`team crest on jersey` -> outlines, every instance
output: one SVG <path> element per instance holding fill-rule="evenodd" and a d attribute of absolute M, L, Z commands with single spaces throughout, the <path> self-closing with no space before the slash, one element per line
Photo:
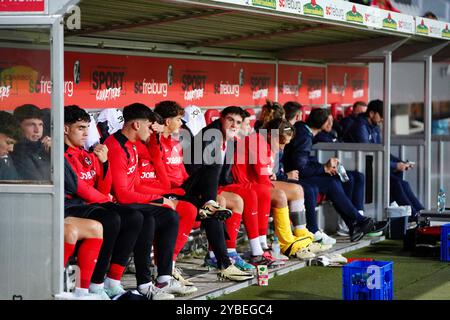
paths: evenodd
<path fill-rule="evenodd" d="M 91 159 L 90 161 L 89 157 L 85 157 L 84 162 L 85 160 L 85 163 L 89 166 L 93 165 L 92 164 Z"/>

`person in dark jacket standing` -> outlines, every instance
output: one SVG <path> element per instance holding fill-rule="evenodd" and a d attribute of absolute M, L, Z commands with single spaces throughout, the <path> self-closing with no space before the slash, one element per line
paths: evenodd
<path fill-rule="evenodd" d="M 383 120 L 383 102 L 380 100 L 372 100 L 369 104 L 366 112 L 358 116 L 344 137 L 344 141 L 358 143 L 368 143 L 381 144 L 381 133 L 379 127 Z M 397 202 L 398 205 L 407 205 L 411 206 L 412 212 L 411 220 L 415 219 L 419 211 L 424 209 L 424 207 L 414 194 L 408 182 L 403 180 L 403 173 L 409 169 L 413 168 L 413 164 L 407 161 L 406 162 L 390 154 L 390 200 Z"/>
<path fill-rule="evenodd" d="M 298 122 L 294 125 L 296 133 L 294 139 L 285 147 L 284 156 L 284 168 L 286 172 L 298 170 L 300 179 L 307 183 L 318 187 L 320 193 L 326 194 L 327 198 L 331 200 L 335 209 L 344 220 L 350 231 L 350 237 L 351 241 L 358 241 L 367 233 L 371 232 L 374 224 L 372 219 L 359 214 L 358 210 L 346 194 L 342 184 L 337 175 L 337 166 L 340 161 L 336 158 L 330 158 L 326 164 L 319 163 L 316 158 L 310 156 L 313 138 L 321 129 L 328 117 L 326 110 L 320 109 L 314 109 L 311 113 L 306 123 Z"/>
<path fill-rule="evenodd" d="M 13 153 L 11 155 L 14 161 L 19 176 L 22 180 L 45 181 L 49 181 L 51 173 L 50 168 L 51 163 L 50 158 L 51 145 L 52 141 L 49 136 L 43 136 L 44 126 L 42 111 L 36 106 L 31 104 L 28 104 L 17 107 L 14 111 L 14 116 L 19 123 L 24 137 L 18 142 Z"/>
<path fill-rule="evenodd" d="M 19 178 L 13 161 L 10 156 L 10 154 L 13 150 L 15 144 L 20 137 L 20 130 L 18 129 L 18 125 L 14 117 L 9 113 L 5 111 L 0 111 L 0 180 L 18 180 Z"/>

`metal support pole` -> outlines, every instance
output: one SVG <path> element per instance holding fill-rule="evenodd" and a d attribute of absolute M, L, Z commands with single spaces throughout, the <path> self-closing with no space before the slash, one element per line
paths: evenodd
<path fill-rule="evenodd" d="M 278 98 L 279 94 L 278 95 L 279 87 L 279 83 L 278 85 L 279 77 L 279 61 L 277 58 L 275 66 L 276 69 L 275 72 L 275 88 L 274 99 L 277 103 L 278 102 Z"/>
<path fill-rule="evenodd" d="M 383 196 L 383 207 L 385 208 L 389 206 L 390 198 L 389 200 L 390 190 L 390 145 L 391 137 L 390 139 L 391 131 L 391 96 L 392 74 L 392 51 L 385 52 L 384 73 L 384 108 L 383 112 L 384 116 L 383 133 Z"/>
<path fill-rule="evenodd" d="M 64 207 L 64 136 L 63 127 L 64 119 L 63 115 L 64 99 L 64 33 L 63 18 L 59 17 L 53 24 L 51 30 L 51 66 L 52 90 L 52 106 L 51 110 L 52 124 L 52 159 L 53 166 L 52 179 L 54 184 L 53 211 L 53 251 L 52 268 L 54 271 L 52 274 L 52 291 L 54 295 L 63 291 L 63 263 Z"/>
<path fill-rule="evenodd" d="M 424 106 L 425 110 L 424 114 L 425 114 L 424 128 L 425 132 L 425 160 L 424 166 L 425 170 L 425 208 L 430 209 L 431 201 L 431 152 L 432 144 L 431 146 L 432 126 L 432 66 L 433 59 L 431 55 L 428 55 L 425 60 L 425 101 Z"/>

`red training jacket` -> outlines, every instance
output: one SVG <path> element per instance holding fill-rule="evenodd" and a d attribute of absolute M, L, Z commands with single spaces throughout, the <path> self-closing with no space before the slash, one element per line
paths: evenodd
<path fill-rule="evenodd" d="M 87 203 L 103 203 L 111 201 L 109 194 L 111 190 L 112 179 L 108 164 L 109 163 L 102 164 L 94 154 L 88 152 L 82 148 L 74 148 L 66 145 L 64 155 L 67 160 L 78 177 L 78 181 L 76 195 Z"/>
<path fill-rule="evenodd" d="M 112 185 L 113 194 L 118 202 L 122 204 L 129 204 L 134 203 L 147 204 L 153 200 L 160 199 L 162 194 L 166 193 L 166 189 L 146 186 L 142 183 L 139 174 L 139 158 L 136 143 L 130 141 L 119 131 L 110 136 L 104 141 L 109 150 L 109 160 L 111 168 L 113 184 Z"/>

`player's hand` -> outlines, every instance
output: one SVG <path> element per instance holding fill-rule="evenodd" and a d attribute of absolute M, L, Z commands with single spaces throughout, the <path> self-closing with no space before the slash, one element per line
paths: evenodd
<path fill-rule="evenodd" d="M 151 126 L 151 130 L 155 133 L 162 133 L 164 130 L 164 125 L 160 124 L 156 122 L 154 122 Z"/>
<path fill-rule="evenodd" d="M 339 161 L 337 158 L 330 158 L 326 164 L 325 163 L 324 168 L 325 172 L 333 176 L 337 174 L 337 168 Z"/>
<path fill-rule="evenodd" d="M 51 137 L 47 136 L 45 136 L 41 141 L 42 145 L 43 143 L 44 149 L 47 152 L 49 152 L 51 148 L 51 144 L 52 142 Z"/>
<path fill-rule="evenodd" d="M 293 170 L 287 173 L 287 175 L 288 179 L 293 180 L 299 180 L 299 171 L 297 170 Z"/>
<path fill-rule="evenodd" d="M 411 162 L 407 161 L 406 164 L 408 167 L 406 170 L 408 170 L 414 168 L 415 164 L 415 162 Z"/>
<path fill-rule="evenodd" d="M 172 209 L 173 209 L 174 211 L 176 206 L 174 201 L 172 200 L 166 199 L 168 198 L 163 198 L 163 205 L 168 206 Z"/>
<path fill-rule="evenodd" d="M 105 163 L 108 159 L 108 148 L 105 146 L 107 145 L 97 144 L 94 148 L 93 152 L 97 157 L 101 163 Z"/>
<path fill-rule="evenodd" d="M 402 162 L 398 162 L 396 167 L 396 171 L 402 172 L 407 170 L 411 167 L 406 163 Z"/>

